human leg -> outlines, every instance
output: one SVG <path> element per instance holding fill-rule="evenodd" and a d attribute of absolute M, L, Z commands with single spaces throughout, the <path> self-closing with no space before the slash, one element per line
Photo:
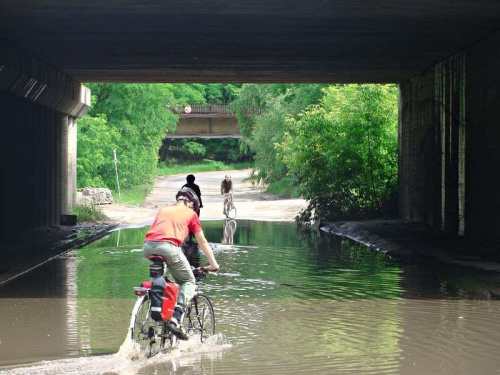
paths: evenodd
<path fill-rule="evenodd" d="M 224 195 L 223 202 L 223 214 L 226 214 L 226 207 L 228 200 L 228 196 L 226 195 Z"/>
<path fill-rule="evenodd" d="M 170 330 L 181 340 L 187 340 L 188 336 L 182 326 L 182 315 L 195 293 L 195 279 L 188 261 L 180 248 L 168 242 L 155 242 L 151 241 L 145 243 L 143 250 L 143 254 L 146 258 L 151 255 L 160 255 L 164 257 L 171 274 L 175 281 L 179 286 L 179 291 L 177 303 L 172 317 L 166 328 Z"/>
<path fill-rule="evenodd" d="M 143 254 L 146 258 L 151 255 L 160 255 L 164 257 L 166 261 L 169 270 L 176 283 L 179 285 L 179 294 L 177 304 L 183 309 L 186 307 L 194 295 L 195 291 L 195 279 L 188 261 L 180 247 L 176 246 L 169 242 L 163 242 L 149 241 L 144 244 Z"/>

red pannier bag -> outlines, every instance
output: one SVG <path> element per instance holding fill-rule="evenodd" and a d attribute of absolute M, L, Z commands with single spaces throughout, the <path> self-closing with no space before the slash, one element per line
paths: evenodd
<path fill-rule="evenodd" d="M 172 282 L 162 277 L 156 279 L 152 282 L 151 295 L 151 317 L 156 321 L 169 321 L 172 317 L 177 301 L 179 287 L 176 283 Z"/>

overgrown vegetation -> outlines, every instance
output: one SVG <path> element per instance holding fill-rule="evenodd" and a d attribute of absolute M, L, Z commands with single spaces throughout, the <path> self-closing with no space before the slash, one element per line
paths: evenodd
<path fill-rule="evenodd" d="M 136 185 L 138 186 L 129 187 L 121 190 L 119 195 L 117 190 L 112 190 L 113 197 L 116 203 L 126 204 L 131 205 L 138 205 L 143 202 L 146 197 L 151 190 L 150 185 Z"/>
<path fill-rule="evenodd" d="M 370 85 L 343 85 L 324 88 L 324 96 L 319 105 L 311 106 L 296 119 L 289 118 L 290 130 L 286 133 L 284 141 L 276 146 L 282 160 L 300 183 L 300 190 L 309 202 L 308 212 L 326 220 L 350 217 L 371 217 L 394 212 L 397 189 L 397 90 L 396 86 Z"/>
<path fill-rule="evenodd" d="M 253 154 L 247 149 L 240 148 L 240 139 L 193 139 L 190 138 L 186 139 L 164 139 L 160 152 L 160 160 L 168 164 L 175 163 L 195 163 L 204 162 L 204 160 L 210 160 L 224 162 L 250 162 L 253 158 Z"/>
<path fill-rule="evenodd" d="M 241 147 L 254 153 L 254 159 L 256 164 L 257 178 L 262 180 L 272 188 L 272 185 L 288 176 L 287 167 L 277 153 L 275 145 L 282 142 L 286 133 L 289 129 L 287 118 L 296 116 L 310 104 L 318 103 L 322 95 L 322 85 L 289 85 L 281 84 L 265 85 L 249 84 L 243 86 L 237 99 L 232 103 L 231 108 L 237 113 L 239 126 L 244 137 Z M 259 109 L 263 115 L 248 115 L 248 109 Z"/>
<path fill-rule="evenodd" d="M 284 191 L 286 186 L 295 187 L 309 202 L 308 209 L 302 215 L 303 219 L 333 220 L 343 218 L 370 217 L 394 212 L 397 189 L 397 88 L 393 85 L 244 85 L 233 107 L 237 110 L 239 123 L 245 138 L 245 146 L 255 153 L 255 160 L 259 178 L 269 185 L 269 191 Z M 245 109 L 253 106 L 262 109 L 262 116 L 249 116 Z"/>
<path fill-rule="evenodd" d="M 90 206 L 84 205 L 77 205 L 73 208 L 72 213 L 73 215 L 77 215 L 77 222 L 96 222 L 107 219 L 106 215 L 99 210 L 95 205 Z"/>

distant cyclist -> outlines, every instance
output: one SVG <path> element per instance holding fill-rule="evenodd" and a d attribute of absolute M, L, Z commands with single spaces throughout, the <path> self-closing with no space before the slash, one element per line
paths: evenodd
<path fill-rule="evenodd" d="M 233 186 L 231 178 L 231 175 L 225 175 L 225 179 L 222 181 L 221 186 L 221 195 L 222 195 L 224 199 L 223 206 L 223 214 L 226 214 L 226 205 L 228 198 L 229 197 L 225 194 L 228 194 L 232 201 L 233 199 Z"/>
<path fill-rule="evenodd" d="M 166 327 L 181 340 L 187 340 L 188 336 L 180 323 L 182 315 L 195 293 L 196 288 L 195 279 L 189 263 L 180 246 L 187 237 L 189 232 L 193 232 L 210 265 L 204 269 L 214 271 L 218 270 L 219 266 L 205 237 L 197 213 L 200 203 L 194 190 L 184 187 L 176 195 L 177 203 L 164 207 L 158 212 L 152 225 L 146 235 L 142 253 L 145 258 L 152 255 L 160 255 L 164 257 L 169 270 L 179 287 L 178 299 L 173 316 Z"/>

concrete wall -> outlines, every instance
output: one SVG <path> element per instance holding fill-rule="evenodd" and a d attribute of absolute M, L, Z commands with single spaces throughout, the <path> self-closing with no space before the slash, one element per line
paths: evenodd
<path fill-rule="evenodd" d="M 90 91 L 36 57 L 9 43 L 0 40 L 0 140 L 1 222 L 0 235 L 14 234 L 24 230 L 59 224 L 60 213 L 69 213 L 74 205 L 76 194 L 76 118 L 82 116 L 90 105 Z"/>
<path fill-rule="evenodd" d="M 500 31 L 467 52 L 466 89 L 467 104 L 466 109 L 467 148 L 466 171 L 466 205 L 465 209 L 467 222 L 466 232 L 473 234 L 493 235 L 500 239 Z"/>
<path fill-rule="evenodd" d="M 400 86 L 399 169 L 399 200 L 400 216 L 407 220 L 423 222 L 452 233 L 475 236 L 500 237 L 500 194 L 495 167 L 500 161 L 500 129 L 498 125 L 500 112 L 499 100 L 500 96 L 500 33 L 496 33 L 480 43 L 445 60 Z"/>

